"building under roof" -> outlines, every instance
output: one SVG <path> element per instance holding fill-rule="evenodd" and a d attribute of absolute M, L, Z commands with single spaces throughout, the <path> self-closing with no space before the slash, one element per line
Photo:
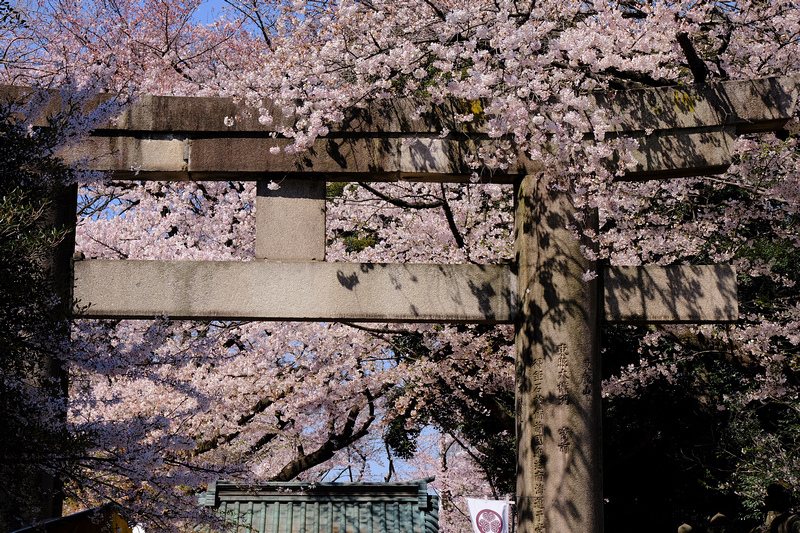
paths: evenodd
<path fill-rule="evenodd" d="M 376 483 L 319 483 L 301 482 L 269 483 L 252 486 L 243 486 L 221 481 L 212 484 L 207 491 L 199 496 L 199 505 L 216 508 L 236 531 L 259 533 L 438 533 L 439 496 L 428 494 L 428 484 L 433 478 L 411 482 Z"/>

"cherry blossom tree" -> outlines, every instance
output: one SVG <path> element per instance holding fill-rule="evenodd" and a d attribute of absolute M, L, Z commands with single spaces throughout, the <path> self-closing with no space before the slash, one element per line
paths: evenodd
<path fill-rule="evenodd" d="M 520 153 L 540 162 L 582 209 L 599 211 L 598 257 L 615 265 L 731 262 L 739 268 L 744 320 L 735 325 L 608 330 L 606 339 L 604 393 L 610 414 L 661 389 L 678 390 L 721 425 L 716 450 L 729 458 L 704 484 L 754 507 L 771 479 L 798 480 L 795 445 L 787 433 L 767 424 L 798 422 L 798 270 L 798 162 L 794 124 L 784 136 L 752 135 L 737 140 L 736 164 L 723 175 L 637 184 L 615 180 L 628 165 L 631 142 L 607 134 L 615 117 L 588 108 L 590 92 L 797 74 L 800 9 L 790 1 L 559 2 L 552 0 L 341 0 L 229 0 L 221 18 L 209 26 L 193 22 L 198 3 L 166 0 L 64 2 L 39 0 L 8 11 L 26 22 L 4 30 L 3 78 L 9 82 L 55 86 L 66 82 L 113 91 L 124 101 L 144 93 L 233 96 L 247 103 L 266 125 L 280 117 L 268 115 L 265 98 L 296 120 L 280 134 L 295 141 L 286 150 L 300 153 L 344 116 L 345 111 L 373 99 L 416 97 L 419 115 L 449 98 L 466 100 L 471 106 L 442 137 L 469 136 L 473 122 L 485 123 L 496 147 L 473 154 L 471 184 L 328 184 L 328 260 L 494 263 L 512 260 L 513 190 L 492 182 Z M 461 495 L 511 492 L 513 468 L 513 333 L 510 327 L 179 322 L 76 321 L 71 352 L 64 357 L 71 379 L 69 422 L 72 431 L 95 442 L 66 486 L 75 506 L 106 500 L 121 502 L 150 527 L 174 528 L 197 517 L 192 496 L 211 480 L 365 479 L 392 473 L 399 457 L 438 472 L 438 487 L 454 517 Z M 81 194 L 78 249 L 89 258 L 254 260 L 254 185 L 245 183 L 121 183 L 84 179 Z M 425 445 L 427 427 L 434 427 L 445 447 Z M 481 483 L 463 485 L 464 471 Z M 464 527 L 445 520 L 444 529 Z M 595 143 L 582 143 L 587 130 Z M 588 230 L 576 219 L 575 232 Z M 764 417 L 767 407 L 781 414 Z"/>
<path fill-rule="evenodd" d="M 67 375 L 63 364 L 69 350 L 70 329 L 68 280 L 63 275 L 74 247 L 74 236 L 68 223 L 75 218 L 75 179 L 82 173 L 56 158 L 57 150 L 110 118 L 103 104 L 92 113 L 85 113 L 86 94 L 73 87 L 65 87 L 63 111 L 50 118 L 48 128 L 35 128 L 29 117 L 37 117 L 50 99 L 48 94 L 35 93 L 24 102 L 4 101 L 0 106 L 0 150 L 3 154 L 0 173 L 0 298 L 3 302 L 0 319 L 0 406 L 3 440 L 0 446 L 0 475 L 4 481 L 0 509 L 0 530 L 16 530 L 61 509 L 59 478 L 76 472 L 73 458 L 84 454 L 90 445 L 81 434 L 69 431 L 66 414 Z M 3 24 L 21 24 L 17 18 L 11 17 Z M 70 118 L 73 109 L 81 115 L 79 119 Z M 120 110 L 112 104 L 112 114 Z"/>

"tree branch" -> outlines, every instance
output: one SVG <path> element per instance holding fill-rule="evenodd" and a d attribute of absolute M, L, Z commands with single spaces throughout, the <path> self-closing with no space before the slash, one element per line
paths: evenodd
<path fill-rule="evenodd" d="M 677 33 L 677 40 L 682 49 L 687 60 L 688 65 L 693 75 L 695 82 L 699 84 L 705 83 L 708 75 L 708 69 L 704 62 L 698 55 L 694 46 L 686 32 Z"/>
<path fill-rule="evenodd" d="M 366 405 L 355 404 L 349 411 L 347 418 L 341 430 L 336 432 L 333 427 L 333 423 L 327 440 L 316 450 L 310 453 L 302 455 L 285 466 L 271 481 L 289 481 L 304 471 L 332 458 L 336 452 L 357 441 L 368 434 L 370 426 L 376 418 L 374 402 L 375 398 L 383 395 L 384 389 L 375 395 L 367 388 L 363 392 L 366 399 Z M 356 431 L 356 425 L 358 418 L 365 406 L 370 414 Z"/>
<path fill-rule="evenodd" d="M 443 201 L 439 200 L 432 202 L 418 202 L 414 203 L 391 197 L 377 190 L 363 182 L 358 182 L 359 185 L 374 195 L 381 199 L 398 207 L 412 209 L 426 209 L 437 208 L 443 205 Z"/>
<path fill-rule="evenodd" d="M 452 211 L 446 198 L 446 192 L 444 184 L 441 184 L 442 200 L 442 207 L 449 227 L 455 239 L 458 248 L 462 248 L 466 245 L 464 239 L 459 230 L 454 218 Z"/>

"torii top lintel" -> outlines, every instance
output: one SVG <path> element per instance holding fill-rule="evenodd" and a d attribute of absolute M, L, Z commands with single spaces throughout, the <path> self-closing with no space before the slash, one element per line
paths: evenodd
<path fill-rule="evenodd" d="M 255 111 L 226 98 L 146 96 L 110 123 L 96 130 L 90 138 L 63 154 L 68 160 L 90 158 L 92 168 L 111 171 L 116 179 L 157 180 L 252 180 L 290 177 L 331 181 L 393 181 L 397 180 L 463 182 L 472 174 L 463 157 L 498 140 L 488 138 L 484 123 L 464 125 L 455 121 L 455 115 L 470 110 L 470 102 L 448 101 L 417 117 L 414 111 L 423 101 L 404 99 L 374 101 L 350 112 L 341 124 L 332 126 L 328 136 L 318 139 L 309 150 L 299 153 L 270 153 L 270 147 L 285 147 L 293 141 L 274 134 L 295 121 L 292 117 L 284 117 L 274 104 L 264 103 L 276 120 L 267 127 L 259 123 Z M 591 94 L 597 108 L 606 108 L 618 121 L 610 133 L 637 137 L 640 147 L 634 154 L 639 165 L 628 174 L 628 179 L 649 179 L 721 173 L 731 164 L 733 137 L 744 133 L 781 130 L 794 111 L 798 90 L 797 79 L 783 77 Z M 485 180 L 497 183 L 510 183 L 520 176 L 537 172 L 541 165 L 521 154 L 516 164 L 507 170 L 489 175 Z M 227 127 L 225 117 L 238 117 Z M 445 128 L 457 133 L 439 136 Z"/>

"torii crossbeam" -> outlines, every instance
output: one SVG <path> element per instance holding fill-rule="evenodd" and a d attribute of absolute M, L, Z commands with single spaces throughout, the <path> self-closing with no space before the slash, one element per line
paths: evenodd
<path fill-rule="evenodd" d="M 596 281 L 582 281 L 582 274 L 597 267 L 585 258 L 566 225 L 574 211 L 569 199 L 533 176 L 541 169 L 524 157 L 491 181 L 516 184 L 515 260 L 513 265 L 352 264 L 324 262 L 325 181 L 385 181 L 404 180 L 465 182 L 471 173 L 462 156 L 492 141 L 477 127 L 467 139 L 438 136 L 465 103 L 451 102 L 418 119 L 410 118 L 415 102 L 400 100 L 375 103 L 353 112 L 344 123 L 301 155 L 271 154 L 269 148 L 291 142 L 270 136 L 284 124 L 265 127 L 250 117 L 226 127 L 222 119 L 242 111 L 231 100 L 209 98 L 148 97 L 63 156 L 74 160 L 88 158 L 95 169 L 110 171 L 115 179 L 158 180 L 258 180 L 256 262 L 79 261 L 74 264 L 74 297 L 84 317 L 145 318 L 167 315 L 171 318 L 420 322 L 515 323 L 516 327 L 518 476 L 517 480 L 518 533 L 601 533 L 603 529 L 600 417 L 599 326 L 604 322 L 639 323 L 730 322 L 738 319 L 735 271 L 727 266 L 607 267 Z M 780 130 L 792 114 L 797 96 L 796 80 L 783 78 L 610 93 L 596 96 L 596 103 L 622 119 L 613 133 L 639 138 L 638 165 L 626 179 L 659 179 L 720 173 L 731 164 L 733 138 L 742 133 Z M 265 184 L 274 177 L 283 180 L 279 191 L 270 191 Z"/>

